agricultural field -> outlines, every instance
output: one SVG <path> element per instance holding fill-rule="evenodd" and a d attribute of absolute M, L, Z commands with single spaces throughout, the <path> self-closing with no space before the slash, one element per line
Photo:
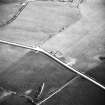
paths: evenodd
<path fill-rule="evenodd" d="M 48 1 L 32 1 L 27 3 L 27 4 L 16 19 L 9 24 L 1 25 L 11 19 L 18 11 L 23 6 L 18 3 L 11 3 L 12 0 L 10 0 L 10 3 L 0 4 L 0 105 L 105 105 L 105 34 L 104 36 L 105 31 L 104 26 L 105 28 L 105 7 L 103 3 L 100 3 L 100 1 L 105 2 L 102 0 L 98 0 L 90 2 L 90 0 L 87 0 L 87 3 L 82 1 L 80 5 L 78 6 L 70 2 Z M 81 76 L 80 74 L 73 72 L 74 69 L 79 72 L 89 77 L 92 81 Z M 41 47 L 42 51 L 35 50 L 36 47 Z M 51 55 L 51 56 L 43 52 L 43 50 Z M 95 84 L 93 81 L 96 81 Z"/>
<path fill-rule="evenodd" d="M 66 28 L 68 27 L 80 19 L 80 14 L 78 9 L 76 8 L 72 8 L 69 3 L 67 6 L 67 4 L 60 2 L 62 3 L 56 2 L 43 2 L 39 1 L 37 2 L 29 2 L 27 6 L 26 7 L 17 18 L 17 19 L 10 24 L 6 26 L 0 28 L 0 39 L 12 42 L 18 43 L 29 46 L 37 46 L 42 44 L 54 36 L 58 33 L 62 31 Z M 0 7 L 1 8 L 0 11 L 1 15 L 0 18 L 5 21 L 10 19 L 18 10 L 18 9 L 22 6 L 18 4 L 17 7 L 15 3 L 12 4 L 8 4 L 2 5 Z M 1 24 L 3 23 L 1 20 Z M 9 14 L 11 15 L 8 15 Z"/>

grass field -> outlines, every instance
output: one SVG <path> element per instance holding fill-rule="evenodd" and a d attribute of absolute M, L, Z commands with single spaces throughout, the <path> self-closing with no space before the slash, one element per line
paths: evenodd
<path fill-rule="evenodd" d="M 25 55 L 23 54 L 26 54 L 29 50 L 14 46 L 12 46 L 5 44 L 0 43 L 0 73 L 7 68 L 13 63 L 17 61 L 23 56 Z"/>
<path fill-rule="evenodd" d="M 34 46 L 39 45 L 43 43 L 49 39 L 50 38 L 54 36 L 58 33 L 62 31 L 64 29 L 76 22 L 76 21 L 80 19 L 80 17 L 79 10 L 63 3 L 55 2 L 42 2 L 38 1 L 40 2 L 30 2 L 15 21 L 7 26 L 0 28 L 0 39 L 5 40 L 22 44 L 30 46 Z M 5 5 L 1 5 L 0 7 L 1 19 L 1 20 L 6 18 L 3 17 L 7 17 L 7 15 L 3 13 L 5 13 L 9 14 L 10 13 L 13 15 L 17 10 L 15 6 L 13 6 L 17 4 L 9 4 Z M 9 15 L 8 16 L 9 18 Z"/>
<path fill-rule="evenodd" d="M 57 51 L 61 52 L 64 57 L 68 59 L 71 58 L 71 59 L 75 59 L 76 62 L 74 63 L 76 64 L 72 65 L 78 69 L 82 70 L 84 72 L 90 69 L 95 67 L 96 66 L 101 62 L 99 58 L 101 56 L 105 56 L 105 29 L 104 31 L 105 23 L 105 12 L 104 14 L 105 9 L 104 5 L 100 4 L 94 4 L 91 3 L 87 5 L 83 5 L 81 4 L 79 8 L 80 8 L 81 12 L 81 19 L 74 24 L 69 27 L 62 32 L 58 34 L 49 40 L 44 44 L 43 44 L 42 48 L 43 48 L 48 51 L 52 51 L 57 52 Z M 59 42 L 61 43 L 58 43 Z"/>

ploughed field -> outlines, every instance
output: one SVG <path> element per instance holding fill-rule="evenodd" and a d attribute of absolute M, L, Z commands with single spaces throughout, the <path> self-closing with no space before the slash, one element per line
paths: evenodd
<path fill-rule="evenodd" d="M 44 54 L 40 52 L 31 51 L 27 53 L 22 57 L 0 73 L 0 86 L 4 89 L 16 92 L 19 94 L 24 94 L 26 91 L 31 90 L 33 91 L 29 94 L 34 100 L 37 91 L 40 86 L 44 83 L 45 85 L 44 89 L 40 97 L 38 97 L 42 100 L 44 98 L 45 98 L 55 91 L 57 89 L 62 86 L 69 80 L 74 79 L 72 78 L 76 76 L 76 74 L 75 74 L 55 61 Z M 15 57 L 14 55 L 11 57 Z M 2 104 L 5 103 L 4 101 Z"/>
<path fill-rule="evenodd" d="M 15 46 L 5 45 L 6 44 L 1 44 L 1 55 L 4 54 L 3 50 L 7 51 L 8 53 L 0 57 L 2 62 L 6 65 L 9 65 L 5 68 L 6 69 L 1 69 L 0 76 L 0 87 L 4 88 L 0 90 L 0 105 L 31 105 L 32 103 L 27 99 L 23 97 L 20 97 L 20 95 L 25 95 L 29 96 L 37 103 L 38 103 L 46 98 L 56 91 L 58 89 L 65 85 L 68 81 L 70 85 L 68 85 L 59 92 L 42 104 L 49 105 L 61 104 L 66 105 L 70 105 L 68 104 L 75 105 L 75 104 L 79 105 L 83 104 L 88 105 L 100 105 L 98 104 L 104 105 L 105 101 L 104 100 L 105 94 L 104 90 L 90 82 L 89 81 L 82 78 L 68 69 L 54 60 L 48 56 L 41 52 L 35 51 L 28 51 L 27 49 L 19 48 Z M 101 64 L 95 68 L 87 72 L 86 74 L 93 77 L 99 82 L 105 85 L 105 77 L 104 79 L 105 70 L 104 72 L 105 66 L 103 62 L 102 64 Z M 38 94 L 42 85 L 44 83 L 44 87 L 42 92 L 38 97 Z M 11 92 L 10 91 L 18 93 L 9 95 L 7 93 Z M 11 57 L 15 59 L 10 60 Z M 3 68 L 4 64 L 3 66 L 0 65 Z"/>

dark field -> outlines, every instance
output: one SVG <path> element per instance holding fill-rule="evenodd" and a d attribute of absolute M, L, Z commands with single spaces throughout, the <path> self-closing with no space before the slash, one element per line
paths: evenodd
<path fill-rule="evenodd" d="M 34 98 L 39 87 L 44 83 L 45 85 L 44 89 L 39 99 L 40 100 L 41 100 L 47 97 L 57 89 L 64 85 L 68 80 L 71 80 L 77 75 L 75 74 L 55 61 L 44 54 L 40 52 L 30 51 L 24 55 L 18 60 L 11 61 L 12 63 L 10 66 L 5 69 L 1 70 L 0 77 L 0 86 L 6 90 L 10 90 L 18 93 L 19 94 L 26 94 L 24 93 L 28 90 L 32 90 L 32 92 L 28 95 L 31 96 L 34 100 Z M 13 53 L 14 52 L 21 56 L 23 53 L 23 51 L 25 52 L 28 50 L 24 50 L 23 49 L 22 53 L 19 52 L 18 51 L 22 50 L 22 49 L 12 47 L 12 46 L 8 46 L 7 49 L 10 50 L 10 48 Z M 12 104 L 11 100 L 9 103 L 8 101 L 8 95 L 6 98 L 7 103 L 5 101 L 5 96 L 2 100 L 1 98 L 1 103 L 0 105 L 6 105 L 8 102 L 8 104 L 12 105 L 15 101 Z M 18 99 L 24 101 L 24 97 L 23 99 L 20 98 Z M 16 98 L 14 97 L 16 96 L 10 96 L 9 98 L 12 97 Z M 8 62 L 3 62 L 6 64 L 8 64 Z M 15 57 L 14 53 L 12 57 Z M 1 89 L 1 94 L 3 94 L 2 91 Z M 14 48 L 12 50 L 11 47 Z M 19 105 L 23 105 L 21 104 L 19 103 Z M 10 57 L 8 56 L 7 56 L 8 58 Z M 2 49 L 1 52 L 3 49 L 2 47 Z M 18 55 L 17 58 L 18 59 Z"/>
<path fill-rule="evenodd" d="M 17 96 L 23 94 L 25 94 L 28 90 L 32 90 L 31 91 L 28 95 L 28 96 L 32 97 L 35 102 L 39 102 L 43 100 L 54 92 L 62 86 L 69 81 L 71 83 L 62 90 L 47 101 L 44 103 L 41 104 L 44 105 L 53 105 L 58 104 L 69 105 L 79 105 L 83 104 L 88 105 L 100 105 L 98 104 L 104 105 L 105 101 L 104 100 L 105 94 L 104 90 L 90 82 L 78 76 L 72 72 L 68 69 L 58 63 L 44 54 L 40 52 L 34 51 L 30 51 L 23 49 L 20 48 L 20 49 L 13 46 L 9 46 L 9 45 L 5 47 L 9 50 L 7 51 L 15 52 L 11 54 L 11 57 L 15 57 L 15 55 L 13 54 L 17 53 L 18 56 L 14 59 L 15 60 L 10 62 L 13 63 L 8 65 L 10 66 L 5 69 L 1 69 L 0 78 L 0 86 L 4 88 L 6 90 L 0 90 L 1 97 L 5 91 L 10 90 L 19 94 L 17 95 L 8 95 L 5 97 L 0 99 L 0 105 L 31 105 L 30 101 L 23 97 Z M 103 62 L 102 64 L 91 70 L 86 73 L 88 75 L 95 78 L 96 80 L 104 85 L 105 85 L 105 66 Z M 44 82 L 45 85 L 42 93 L 38 99 L 36 100 L 35 96 L 37 95 L 38 90 Z M 3 50 L 4 44 L 0 44 L 3 46 L 1 51 Z M 8 62 L 3 62 L 6 64 L 8 64 Z M 8 59 L 10 56 L 7 55 Z M 22 56 L 22 57 L 19 56 L 23 55 Z M 24 54 L 23 52 L 24 50 Z"/>

